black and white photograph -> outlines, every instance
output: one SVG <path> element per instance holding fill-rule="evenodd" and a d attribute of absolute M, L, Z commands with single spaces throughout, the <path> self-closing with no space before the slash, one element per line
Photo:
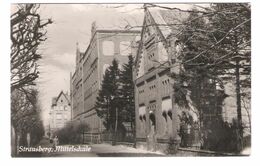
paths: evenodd
<path fill-rule="evenodd" d="M 251 111 L 251 2 L 214 2 L 200 3 L 183 1 L 182 3 L 169 2 L 165 3 L 65 3 L 11 3 L 9 19 L 10 53 L 10 70 L 10 110 L 4 110 L 10 113 L 10 154 L 11 158 L 102 157 L 227 157 L 249 157 L 251 153 L 252 118 Z"/>

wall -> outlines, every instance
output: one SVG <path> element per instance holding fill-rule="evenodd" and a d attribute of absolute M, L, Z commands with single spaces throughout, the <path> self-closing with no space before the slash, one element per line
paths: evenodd
<path fill-rule="evenodd" d="M 69 102 L 66 98 L 63 93 L 62 93 L 58 100 L 57 101 L 56 105 L 52 106 L 51 113 L 51 119 L 50 127 L 52 131 L 54 131 L 58 129 L 60 129 L 66 125 L 66 123 L 70 121 L 71 119 L 71 109 L 69 103 Z"/>
<path fill-rule="evenodd" d="M 139 33 L 133 33 L 108 31 L 100 31 L 96 31 L 96 32 L 92 39 L 83 59 L 83 86 L 84 106 L 83 110 L 79 116 L 84 122 L 89 125 L 90 129 L 90 133 L 96 133 L 100 132 L 105 129 L 103 125 L 102 120 L 98 117 L 94 108 L 99 89 L 102 81 L 104 72 L 103 71 L 103 66 L 106 65 L 107 67 L 111 64 L 113 59 L 116 58 L 119 63 L 119 67 L 121 67 L 123 63 L 127 63 L 129 54 L 121 55 L 124 54 L 122 47 L 127 48 L 121 43 L 127 41 L 130 43 L 123 43 L 124 44 L 131 44 L 131 41 L 135 39 L 136 35 L 139 35 Z M 109 42 L 107 46 L 106 45 L 107 50 L 104 50 L 103 45 L 106 41 L 114 42 L 113 43 L 111 48 L 108 48 Z M 106 52 L 110 52 L 112 55 L 106 55 Z M 129 50 L 131 49 L 131 45 L 129 45 Z M 82 101 L 78 98 L 77 100 Z M 132 50 L 129 51 L 130 54 Z M 78 105 L 80 104 L 78 101 Z"/>

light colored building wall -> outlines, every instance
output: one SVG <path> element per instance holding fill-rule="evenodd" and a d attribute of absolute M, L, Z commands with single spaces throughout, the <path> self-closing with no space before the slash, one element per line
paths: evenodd
<path fill-rule="evenodd" d="M 59 129 L 63 128 L 70 120 L 71 122 L 71 111 L 70 102 L 68 98 L 69 97 L 65 97 L 66 93 L 65 95 L 62 91 L 59 96 L 56 100 L 55 103 L 52 104 L 50 115 L 50 128 L 52 132 L 52 133 L 58 130 Z"/>
<path fill-rule="evenodd" d="M 232 81 L 230 80 L 224 84 L 225 94 L 227 94 L 227 96 L 224 101 L 223 103 L 223 107 L 222 114 L 223 120 L 229 123 L 232 123 L 233 119 L 237 119 L 237 115 L 236 94 L 235 82 L 234 80 Z M 241 106 L 242 122 L 245 128 L 244 129 L 245 135 L 251 134 L 250 133 L 251 113 L 251 102 L 249 98 L 247 97 L 243 97 L 242 95 L 241 100 Z M 241 90 L 241 91 L 245 91 L 242 87 Z M 250 92 L 251 89 L 248 89 L 246 90 Z"/>
<path fill-rule="evenodd" d="M 96 30 L 93 34 L 92 38 L 88 47 L 86 51 L 83 55 L 81 63 L 82 67 L 82 77 L 78 77 L 76 76 L 79 71 L 77 67 L 74 77 L 72 77 L 72 94 L 74 95 L 73 100 L 73 119 L 81 119 L 84 123 L 88 124 L 91 133 L 97 133 L 101 132 L 104 128 L 102 120 L 97 115 L 95 108 L 96 98 L 102 82 L 104 74 L 104 70 L 110 66 L 114 58 L 118 59 L 119 65 L 119 69 L 124 63 L 128 63 L 128 56 L 132 53 L 133 49 L 131 44 L 136 41 L 136 37 L 140 35 L 140 31 L 131 31 L 105 30 Z M 82 87 L 77 85 L 82 83 Z M 83 80 L 80 82 L 80 78 Z M 82 96 L 79 94 L 82 93 Z M 82 108 L 81 103 L 83 106 Z"/>

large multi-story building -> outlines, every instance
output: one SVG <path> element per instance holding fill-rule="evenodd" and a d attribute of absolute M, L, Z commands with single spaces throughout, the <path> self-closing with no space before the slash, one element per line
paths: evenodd
<path fill-rule="evenodd" d="M 49 114 L 50 118 L 50 134 L 54 134 L 54 132 L 64 127 L 67 123 L 71 121 L 71 109 L 69 96 L 68 94 L 61 91 L 57 97 L 52 98 L 52 101 L 51 110 Z"/>
<path fill-rule="evenodd" d="M 177 24 L 184 19 L 187 18 L 187 14 L 171 10 L 161 10 L 150 8 L 146 8 L 145 13 L 143 27 L 135 61 L 134 81 L 135 83 L 135 95 L 136 135 L 137 147 L 142 146 L 146 147 L 150 150 L 161 149 L 167 149 L 167 147 L 172 140 L 178 141 L 178 136 L 177 131 L 179 126 L 178 115 L 181 110 L 176 104 L 172 103 L 173 99 L 173 89 L 172 85 L 173 81 L 168 75 L 171 70 L 178 72 L 178 65 L 170 70 L 169 63 L 176 56 L 178 49 L 176 42 L 177 40 L 174 34 L 178 28 L 173 29 L 166 24 Z"/>
<path fill-rule="evenodd" d="M 128 63 L 128 55 L 132 54 L 133 49 L 132 44 L 135 43 L 136 38 L 140 35 L 140 31 L 136 30 L 123 30 L 99 29 L 94 22 L 92 28 L 92 36 L 88 47 L 84 53 L 81 53 L 77 48 L 76 65 L 76 69 L 75 73 L 71 76 L 71 89 L 73 120 L 88 124 L 90 128 L 90 137 L 94 136 L 96 137 L 90 140 L 94 140 L 99 139 L 99 135 L 104 129 L 102 120 L 98 117 L 95 108 L 96 98 L 98 94 L 98 90 L 100 89 L 103 77 L 105 71 L 111 64 L 114 57 L 119 63 L 119 69 L 123 64 Z"/>
<path fill-rule="evenodd" d="M 180 133 L 182 123 L 180 116 L 184 113 L 192 117 L 194 121 L 194 128 L 199 131 L 200 125 L 197 123 L 205 123 L 205 127 L 209 123 L 213 123 L 219 120 L 229 122 L 236 117 L 236 105 L 235 88 L 234 83 L 230 82 L 226 84 L 224 89 L 221 89 L 222 93 L 224 90 L 228 97 L 218 103 L 215 92 L 215 94 L 208 93 L 203 96 L 207 101 L 207 103 L 200 103 L 205 106 L 199 110 L 204 113 L 199 113 L 189 95 L 186 96 L 190 104 L 190 109 L 186 109 L 178 106 L 174 101 L 174 91 L 173 87 L 175 80 L 168 75 L 171 74 L 179 74 L 182 65 L 178 61 L 177 57 L 180 55 L 182 46 L 177 37 L 179 33 L 181 33 L 182 24 L 188 17 L 187 12 L 182 12 L 178 10 L 169 10 L 159 9 L 155 7 L 151 8 L 146 8 L 144 5 L 145 12 L 143 26 L 135 60 L 134 72 L 135 94 L 136 138 L 136 143 L 137 147 L 146 147 L 150 150 L 160 150 L 164 151 L 170 148 L 168 146 L 175 144 L 176 148 L 180 142 Z M 199 147 L 199 136 L 195 134 L 193 140 L 195 145 Z M 217 86 L 214 84 L 212 91 L 219 92 Z M 185 130 L 190 131 L 190 126 L 185 124 Z M 246 113 L 245 109 L 242 108 L 242 113 Z M 211 85 L 208 79 L 206 85 Z M 203 114 L 202 119 L 197 115 Z"/>
<path fill-rule="evenodd" d="M 75 120 L 75 116 L 76 117 L 82 112 L 83 108 L 83 96 L 82 79 L 83 74 L 82 67 L 83 69 L 82 65 L 83 57 L 84 53 L 80 52 L 79 47 L 78 49 L 78 44 L 77 42 L 76 57 L 76 66 L 75 71 L 73 75 L 71 75 L 70 82 L 70 91 L 71 103 L 72 115 L 72 119 Z"/>

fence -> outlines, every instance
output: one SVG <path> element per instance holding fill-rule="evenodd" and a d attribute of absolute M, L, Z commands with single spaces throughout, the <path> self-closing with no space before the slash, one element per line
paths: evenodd
<path fill-rule="evenodd" d="M 95 133 L 85 132 L 84 135 L 84 140 L 82 137 L 83 142 L 87 144 L 97 144 L 105 142 L 105 143 L 109 143 L 111 144 L 116 142 L 118 144 L 125 144 L 129 146 L 128 144 L 133 144 L 134 142 L 134 137 L 133 133 L 129 131 L 125 132 L 119 132 L 115 133 L 110 131 L 104 131 L 101 133 Z"/>

